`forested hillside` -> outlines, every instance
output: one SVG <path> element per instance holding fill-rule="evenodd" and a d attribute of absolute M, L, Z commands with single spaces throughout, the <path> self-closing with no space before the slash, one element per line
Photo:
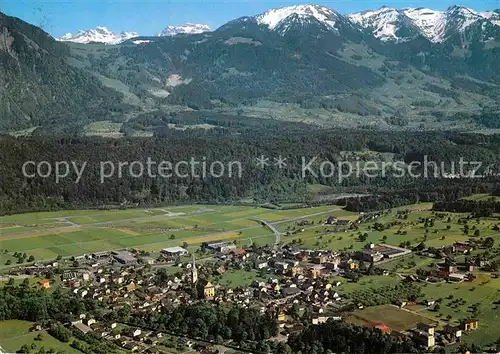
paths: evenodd
<path fill-rule="evenodd" d="M 17 130 L 44 125 L 99 120 L 111 116 L 112 112 L 120 110 L 121 93 L 103 87 L 99 81 L 85 71 L 76 69 L 66 64 L 66 59 L 69 54 L 69 48 L 64 44 L 56 41 L 49 35 L 39 28 L 26 23 L 19 19 L 0 14 L 0 131 L 7 130 Z"/>

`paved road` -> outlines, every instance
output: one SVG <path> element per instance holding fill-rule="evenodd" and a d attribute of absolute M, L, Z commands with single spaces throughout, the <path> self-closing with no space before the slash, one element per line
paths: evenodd
<path fill-rule="evenodd" d="M 308 218 L 321 215 L 332 213 L 332 212 L 341 210 L 340 208 L 336 208 L 325 212 L 319 212 L 311 214 L 301 216 L 289 219 L 286 219 L 278 221 L 272 223 L 262 219 L 253 217 L 248 219 L 250 220 L 258 222 L 265 225 L 266 226 L 275 234 L 275 244 L 279 244 L 281 239 L 281 234 L 282 234 L 275 226 L 275 225 L 283 223 L 293 222 L 299 220 Z"/>
<path fill-rule="evenodd" d="M 280 243 L 280 239 L 281 233 L 277 230 L 275 226 L 267 221 L 257 218 L 249 218 L 249 220 L 258 222 L 268 227 L 275 235 L 275 244 L 279 244 Z"/>

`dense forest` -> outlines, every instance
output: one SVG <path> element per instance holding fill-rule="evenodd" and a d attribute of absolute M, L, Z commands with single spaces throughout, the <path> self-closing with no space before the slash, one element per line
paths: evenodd
<path fill-rule="evenodd" d="M 6 136 L 0 138 L 0 178 L 0 214 L 67 208 L 150 205 L 205 202 L 212 203 L 233 203 L 245 198 L 252 198 L 258 203 L 279 201 L 314 202 L 309 186 L 320 185 L 329 187 L 328 193 L 362 193 L 370 196 L 346 200 L 347 208 L 354 211 L 382 209 L 422 201 L 440 201 L 453 200 L 475 193 L 488 193 L 498 188 L 498 178 L 492 171 L 498 174 L 500 145 L 500 137 L 496 135 L 465 134 L 448 132 L 418 132 L 396 133 L 365 130 L 326 130 L 292 123 L 284 124 L 275 121 L 239 120 L 224 118 L 205 120 L 220 125 L 219 129 L 162 129 L 155 138 L 128 138 L 120 139 L 51 137 L 17 138 Z M 371 162 L 379 166 L 388 159 L 389 166 L 399 163 L 407 169 L 411 162 L 433 161 L 444 164 L 444 172 L 449 172 L 452 164 L 461 159 L 468 161 L 481 161 L 482 167 L 475 174 L 491 174 L 481 178 L 441 178 L 432 171 L 427 175 L 422 174 L 423 164 L 411 170 L 421 175 L 399 174 L 390 167 L 371 175 L 363 173 L 363 164 Z M 165 160 L 174 164 L 192 159 L 206 162 L 206 176 L 201 175 L 203 167 L 200 163 L 194 170 L 185 164 L 182 173 L 169 176 L 158 174 L 158 165 L 153 166 L 148 174 L 148 160 L 159 163 Z M 258 168 L 256 159 L 263 155 L 269 159 L 266 168 Z M 67 172 L 67 176 L 55 179 L 56 162 L 60 162 L 60 173 Z M 286 166 L 279 168 L 273 164 L 280 155 L 286 160 Z M 210 167 L 214 161 L 220 161 L 223 167 L 214 168 L 215 174 L 210 173 Z M 344 161 L 353 166 L 350 172 L 339 168 Z M 323 162 L 331 163 L 333 168 L 320 170 Z M 233 174 L 229 173 L 229 166 L 234 162 Z M 30 161 L 25 167 L 26 177 L 23 173 L 23 165 Z M 120 167 L 119 162 L 129 163 Z"/>
<path fill-rule="evenodd" d="M 340 203 L 345 203 L 347 210 L 359 212 L 373 211 L 392 208 L 422 202 L 429 202 L 440 201 L 434 205 L 434 210 L 449 211 L 472 212 L 477 203 L 467 203 L 456 200 L 461 198 L 475 194 L 492 192 L 490 191 L 498 183 L 494 177 L 488 179 L 484 179 L 480 181 L 468 179 L 458 180 L 432 180 L 431 184 L 423 185 L 418 189 L 409 186 L 408 190 L 400 192 L 388 192 L 381 194 L 346 199 Z M 469 208 L 462 208 L 456 205 L 464 205 L 465 203 Z M 490 207 L 490 203 L 484 205 Z M 495 210 L 494 206 L 491 210 Z"/>
<path fill-rule="evenodd" d="M 150 328 L 156 330 L 173 332 L 186 335 L 190 337 L 214 341 L 222 342 L 222 340 L 232 339 L 237 342 L 241 343 L 249 341 L 254 342 L 258 342 L 266 340 L 278 333 L 278 323 L 277 318 L 273 317 L 268 313 L 261 313 L 259 309 L 246 308 L 222 306 L 216 306 L 200 303 L 191 305 L 182 305 L 164 310 L 158 313 L 152 312 L 130 317 L 130 322 L 141 327 Z"/>
<path fill-rule="evenodd" d="M 416 353 L 420 352 L 415 343 L 409 340 L 388 335 L 382 333 L 379 329 L 373 328 L 362 327 L 341 322 L 330 320 L 323 324 L 312 326 L 297 334 L 293 334 L 289 337 L 288 342 L 294 353 L 328 354 L 331 353 Z"/>

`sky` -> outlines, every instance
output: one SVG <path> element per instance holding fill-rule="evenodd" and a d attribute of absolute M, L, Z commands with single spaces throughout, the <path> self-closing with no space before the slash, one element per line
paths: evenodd
<path fill-rule="evenodd" d="M 266 11 L 271 8 L 307 3 L 312 3 L 327 6 L 343 14 L 378 8 L 385 5 L 397 8 L 414 7 L 427 7 L 438 10 L 443 10 L 452 5 L 457 4 L 467 6 L 479 11 L 496 9 L 500 8 L 500 0 L 387 0 L 383 1 L 373 0 L 346 0 L 314 1 L 242 0 L 228 0 L 224 1 L 204 0 L 0 0 L 0 11 L 40 27 L 55 37 L 59 37 L 68 32 L 75 32 L 81 29 L 91 29 L 97 26 L 104 26 L 114 32 L 127 31 L 134 31 L 142 35 L 155 35 L 168 25 L 178 25 L 186 22 L 207 24 L 213 29 L 229 21 L 242 16 L 252 16 Z"/>

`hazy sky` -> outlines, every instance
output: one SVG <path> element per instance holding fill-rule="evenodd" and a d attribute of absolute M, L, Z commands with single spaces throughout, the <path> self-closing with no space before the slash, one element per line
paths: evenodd
<path fill-rule="evenodd" d="M 99 25 L 107 27 L 114 32 L 125 31 L 135 31 L 142 35 L 153 35 L 159 32 L 168 25 L 188 22 L 197 23 L 206 23 L 214 29 L 228 21 L 243 16 L 254 15 L 272 8 L 304 3 L 308 1 L 272 1 L 251 0 L 247 1 L 239 0 L 220 1 L 204 0 L 44 0 L 0 0 L 0 11 L 10 15 L 18 17 L 28 22 L 41 27 L 46 31 L 57 37 L 69 32 L 75 32 L 80 29 L 94 28 Z M 428 7 L 442 10 L 453 4 L 458 4 L 470 7 L 480 11 L 500 8 L 500 0 L 463 0 L 459 2 L 451 0 L 387 0 L 383 1 L 369 0 L 347 0 L 319 1 L 312 3 L 325 5 L 342 13 L 347 13 L 378 8 L 384 5 L 398 8 L 411 7 Z"/>

